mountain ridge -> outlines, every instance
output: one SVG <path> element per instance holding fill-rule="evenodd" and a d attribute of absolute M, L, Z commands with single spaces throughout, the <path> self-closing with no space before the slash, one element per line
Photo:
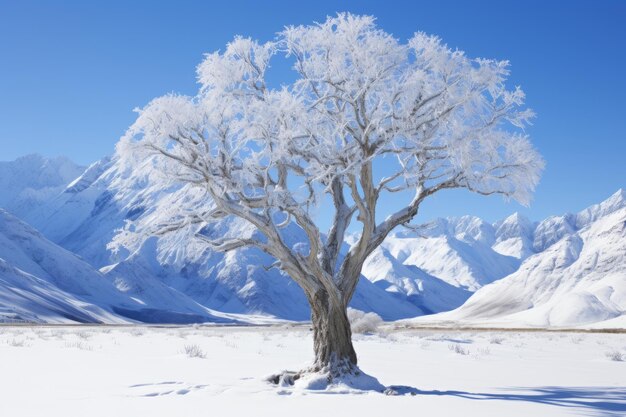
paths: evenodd
<path fill-rule="evenodd" d="M 145 303 L 158 318 L 160 311 L 179 312 L 192 320 L 194 314 L 212 316 L 219 315 L 258 314 L 293 320 L 307 320 L 309 313 L 306 299 L 296 284 L 274 268 L 268 268 L 273 262 L 266 255 L 252 249 L 239 250 L 229 254 L 213 253 L 185 231 L 157 239 L 138 240 L 135 248 L 114 252 L 107 247 L 127 221 L 142 218 L 155 223 L 168 216 L 177 216 L 178 201 L 185 199 L 196 204 L 208 204 L 194 190 L 166 183 L 158 187 L 145 187 L 151 182 L 144 171 L 126 172 L 115 166 L 113 158 L 105 158 L 84 169 L 64 184 L 56 185 L 57 192 L 42 203 L 23 213 L 21 217 L 41 231 L 45 237 L 85 260 L 122 294 L 136 303 Z M 575 256 L 578 231 L 626 206 L 626 194 L 621 188 L 610 197 L 577 213 L 551 217 L 535 223 L 516 212 L 501 221 L 490 223 L 474 216 L 436 219 L 418 232 L 402 231 L 390 236 L 365 264 L 352 307 L 378 313 L 389 321 L 450 310 L 460 307 L 476 293 L 518 272 L 525 263 L 565 239 L 571 240 L 568 247 Z M 211 226 L 207 231 L 222 236 L 228 233 L 239 236 L 255 233 L 241 222 L 231 219 Z M 305 239 L 296 227 L 286 235 L 290 245 L 301 245 Z M 138 319 L 147 319 L 129 311 Z"/>

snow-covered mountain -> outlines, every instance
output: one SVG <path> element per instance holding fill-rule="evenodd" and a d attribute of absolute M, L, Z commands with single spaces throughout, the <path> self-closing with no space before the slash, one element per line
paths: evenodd
<path fill-rule="evenodd" d="M 25 219 L 56 243 L 79 255 L 101 271 L 119 290 L 128 296 L 157 308 L 171 308 L 175 306 L 187 306 L 191 303 L 222 312 L 236 314 L 264 314 L 292 320 L 307 320 L 310 316 L 307 302 L 300 288 L 277 269 L 268 269 L 273 262 L 266 254 L 254 249 L 243 249 L 224 254 L 212 252 L 192 237 L 184 234 L 173 234 L 139 243 L 134 253 L 111 253 L 106 246 L 112 240 L 116 229 L 123 227 L 126 220 L 144 216 L 152 216 L 177 205 L 181 199 L 189 198 L 193 191 L 171 187 L 146 188 L 147 180 L 141 173 L 121 173 L 108 158 L 92 165 L 47 204 L 27 213 Z M 365 311 L 374 311 L 389 320 L 416 316 L 426 312 L 407 300 L 401 300 L 366 280 L 361 281 L 352 302 L 352 307 Z M 239 235 L 253 232 L 239 220 L 229 220 L 213 226 L 212 234 L 235 233 Z M 295 227 L 288 239 L 293 246 L 304 239 Z"/>
<path fill-rule="evenodd" d="M 495 229 L 495 241 L 492 245 L 493 249 L 500 254 L 513 257 L 522 260 L 528 257 L 534 253 L 533 242 L 536 225 L 526 218 L 518 213 L 515 213 L 502 221 L 494 224 Z"/>
<path fill-rule="evenodd" d="M 107 249 L 116 232 L 128 220 L 144 216 L 157 222 L 163 212 L 174 211 L 182 199 L 197 199 L 199 204 L 206 204 L 190 191 L 161 181 L 162 186 L 149 188 L 147 184 L 160 183 L 147 177 L 159 173 L 122 172 L 106 157 L 72 177 L 71 163 L 57 165 L 61 173 L 48 175 L 56 179 L 55 192 L 47 195 L 46 199 L 19 212 L 19 205 L 12 206 L 22 218 L 39 230 L 51 241 L 78 255 L 92 267 L 101 269 L 93 272 L 106 278 L 130 307 L 117 308 L 118 314 L 139 320 L 180 322 L 214 320 L 239 314 L 259 314 L 294 320 L 306 320 L 309 316 L 307 303 L 299 287 L 275 268 L 269 268 L 273 261 L 265 254 L 253 249 L 244 249 L 225 254 L 215 253 L 184 232 L 138 242 L 135 250 L 113 253 Z M 489 306 L 488 289 L 501 286 L 501 282 L 517 282 L 512 287 L 520 285 L 531 262 L 549 257 L 561 245 L 573 248 L 582 239 L 596 239 L 592 236 L 581 237 L 590 226 L 625 207 L 625 192 L 621 190 L 606 201 L 575 214 L 551 217 L 539 223 L 533 223 L 517 213 L 493 224 L 472 216 L 436 220 L 418 231 L 401 231 L 390 237 L 373 253 L 364 266 L 363 274 L 367 279 L 360 282 L 351 305 L 359 310 L 376 312 L 388 320 L 392 320 L 448 311 L 465 304 L 461 311 L 481 299 Z M 238 220 L 228 220 L 213 226 L 207 233 L 245 235 L 255 232 Z M 0 181 L 0 195 L 27 196 L 33 180 L 21 182 Z M 2 277 L 21 275 L 15 269 L 41 280 L 40 271 L 22 268 L 11 259 L 4 258 Z M 297 245 L 304 240 L 298 227 L 287 231 L 288 244 Z M 533 275 L 540 283 L 553 273 L 549 268 L 535 267 Z M 614 268 L 618 277 L 624 277 L 616 265 L 625 260 L 619 258 L 608 269 Z M 26 162 L 16 162 L 4 169 L 17 169 Z M 63 288 L 44 276 L 44 280 L 63 292 Z M 556 279 L 556 287 L 568 287 Z M 532 288 L 518 293 L 535 293 Z M 26 201 L 13 196 L 11 201 Z"/>
<path fill-rule="evenodd" d="M 545 246 L 544 250 L 527 258 L 516 272 L 479 290 L 461 307 L 453 311 L 415 320 L 419 322 L 487 323 L 492 325 L 535 326 L 541 327 L 582 325 L 610 320 L 626 322 L 626 194 L 621 189 L 607 200 L 575 214 L 550 218 L 540 223 L 535 234 L 535 241 Z"/>
<path fill-rule="evenodd" d="M 0 209 L 0 317 L 33 321 L 54 322 L 72 321 L 85 322 L 123 322 L 124 320 L 113 312 L 112 305 L 123 305 L 126 300 L 96 271 L 92 267 L 69 252 L 48 241 L 39 233 L 4 210 Z"/>
<path fill-rule="evenodd" d="M 523 257 L 528 256 L 526 251 L 517 250 L 532 241 L 532 223 L 516 213 L 503 221 L 492 225 L 477 217 L 467 216 L 456 218 L 439 219 L 427 225 L 418 232 L 410 231 L 401 231 L 390 237 L 371 256 L 366 262 L 363 269 L 363 275 L 380 287 L 397 296 L 410 300 L 428 314 L 451 310 L 463 304 L 473 292 L 485 285 L 502 278 L 517 270 Z"/>
<path fill-rule="evenodd" d="M 122 319 L 92 304 L 77 298 L 73 295 L 62 290 L 48 282 L 11 265 L 0 257 L 0 323 L 16 321 L 51 323 L 58 323 L 79 322 L 84 323 L 107 322 L 123 322 Z"/>
<path fill-rule="evenodd" d="M 403 264 L 415 266 L 455 287 L 462 288 L 472 292 L 487 284 L 503 277 L 515 271 L 520 264 L 518 259 L 499 254 L 488 245 L 481 242 L 466 238 L 462 239 L 446 234 L 424 238 L 425 237 L 390 237 L 383 243 L 382 247 L 388 250 L 390 254 Z"/>
<path fill-rule="evenodd" d="M 82 173 L 85 168 L 76 164 L 64 157 L 46 158 L 36 154 L 31 154 L 9 162 L 0 161 L 0 207 L 23 216 L 33 209 L 48 201 L 56 195 L 62 192 L 66 185 Z"/>
<path fill-rule="evenodd" d="M 392 255 L 386 246 L 377 248 L 366 261 L 363 270 L 363 275 L 380 288 L 392 294 L 401 300 L 407 300 L 420 308 L 425 315 L 450 310 L 463 304 L 472 293 L 466 290 L 450 284 L 443 280 L 429 274 L 414 265 L 405 265 Z"/>
<path fill-rule="evenodd" d="M 79 255 L 97 268 L 108 265 L 112 262 L 111 255 L 106 249 L 106 245 L 113 237 L 116 229 L 122 227 L 127 213 L 122 212 L 112 200 L 114 195 L 108 190 L 109 180 L 105 175 L 110 167 L 110 159 L 106 158 L 93 164 L 66 184 L 61 192 L 52 197 L 46 204 L 28 212 L 20 216 L 27 222 L 40 231 L 48 238 L 66 249 Z"/>
<path fill-rule="evenodd" d="M 162 321 L 179 323 L 213 321 L 217 322 L 232 321 L 201 306 L 188 299 L 186 303 L 173 303 L 171 294 L 165 294 L 160 304 L 131 297 L 120 291 L 102 274 L 74 254 L 49 241 L 37 231 L 5 210 L 0 209 L 0 320 L 23 320 L 31 322 L 93 322 L 122 323 L 130 321 Z"/>

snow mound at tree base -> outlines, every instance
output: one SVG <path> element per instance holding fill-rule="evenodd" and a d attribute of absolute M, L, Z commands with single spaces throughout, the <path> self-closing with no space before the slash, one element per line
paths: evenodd
<path fill-rule="evenodd" d="M 365 373 L 355 366 L 351 366 L 350 372 L 343 372 L 339 375 L 333 375 L 334 372 L 327 370 L 316 371 L 304 370 L 300 372 L 284 371 L 266 378 L 269 383 L 276 385 L 281 388 L 280 394 L 305 393 L 310 392 L 344 394 L 364 394 L 370 392 L 385 393 L 387 388 L 379 382 L 376 378 Z"/>
<path fill-rule="evenodd" d="M 265 380 L 272 384 L 280 387 L 279 394 L 284 395 L 290 395 L 295 393 L 304 394 L 352 394 L 357 395 L 375 393 L 390 396 L 418 395 L 420 391 L 414 387 L 397 385 L 385 386 L 378 381 L 378 379 L 365 373 L 356 367 L 354 372 L 343 374 L 337 377 L 333 377 L 327 372 L 319 372 L 299 373 L 288 371 L 283 371 L 282 373 L 271 376 Z"/>

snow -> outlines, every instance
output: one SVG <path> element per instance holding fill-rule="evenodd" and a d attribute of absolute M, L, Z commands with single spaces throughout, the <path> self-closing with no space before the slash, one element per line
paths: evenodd
<path fill-rule="evenodd" d="M 286 318 L 302 317 L 303 309 L 284 309 L 287 299 L 276 300 L 270 280 L 291 279 L 313 299 L 322 291 L 340 295 L 327 299 L 344 307 L 351 300 L 365 260 L 397 226 L 410 224 L 424 199 L 446 188 L 464 188 L 484 194 L 500 194 L 527 205 L 545 164 L 523 131 L 534 113 L 524 107 L 525 95 L 520 86 L 507 90 L 508 61 L 472 59 L 444 44 L 438 37 L 416 32 L 405 44 L 377 27 L 374 17 L 340 13 L 319 24 L 287 27 L 266 43 L 237 36 L 221 50 L 206 54 L 197 69 L 199 89 L 193 97 L 174 93 L 155 98 L 143 107 L 116 147 L 112 170 L 117 171 L 116 190 L 107 195 L 127 213 L 124 225 L 106 245 L 118 257 L 137 251 L 148 237 L 175 234 L 187 241 L 200 237 L 205 248 L 231 253 L 220 256 L 210 253 L 211 261 L 194 262 L 182 242 L 156 251 L 159 263 L 174 272 L 157 277 L 206 307 L 224 311 L 260 311 Z M 417 267 L 456 288 L 473 291 L 516 270 L 520 260 L 499 254 L 483 241 L 482 231 L 492 227 L 469 217 L 460 223 L 472 236 L 413 241 L 410 250 L 421 255 L 402 254 L 400 262 Z M 461 292 L 454 288 L 430 308 L 415 304 L 446 286 L 439 284 L 426 285 L 408 278 L 400 291 L 387 291 L 362 280 L 352 306 L 363 310 L 361 304 L 388 319 L 455 306 Z M 293 60 L 294 82 L 276 89 L 266 83 L 266 70 L 279 59 Z M 412 200 L 377 224 L 376 206 L 393 192 L 414 192 Z M 314 215 L 322 204 L 328 208 L 333 223 L 327 236 L 321 234 Z M 361 228 L 361 239 L 342 254 L 347 226 Z M 391 156 L 389 177 L 374 176 L 374 162 Z M 282 270 L 265 274 L 260 268 Z M 406 293 L 406 300 L 389 293 Z"/>
<path fill-rule="evenodd" d="M 266 270 L 275 260 L 256 249 L 243 249 L 224 254 L 212 252 L 203 244 L 187 233 L 171 234 L 156 241 L 139 242 L 135 252 L 113 255 L 106 248 L 117 228 L 122 227 L 127 219 L 142 216 L 152 222 L 157 222 L 160 215 L 179 204 L 181 200 L 199 199 L 197 191 L 184 188 L 164 189 L 160 186 L 146 187 L 147 179 L 138 173 L 130 176 L 111 165 L 109 158 L 90 167 L 63 192 L 28 218 L 45 236 L 67 249 L 77 254 L 102 271 L 120 290 L 140 301 L 150 300 L 153 309 L 178 309 L 198 315 L 198 304 L 205 312 L 218 310 L 228 314 L 259 314 L 294 320 L 308 320 L 310 316 L 308 305 L 301 289 L 275 268 Z M 398 299 L 368 282 L 361 281 L 351 305 L 360 310 L 376 312 L 387 320 L 411 317 L 422 313 L 420 308 L 404 300 Z M 230 219 L 213 225 L 208 232 L 217 235 L 249 236 L 255 231 L 244 222 Z M 291 226 L 285 233 L 285 240 L 292 246 L 303 240 L 302 231 Z"/>
<path fill-rule="evenodd" d="M 472 292 L 487 284 L 505 276 L 515 271 L 519 265 L 519 261 L 514 258 L 502 255 L 494 251 L 490 246 L 474 240 L 465 241 L 449 235 L 443 235 L 426 238 L 388 237 L 381 246 L 403 264 L 412 265 L 452 285 Z"/>
<path fill-rule="evenodd" d="M 19 158 L 13 161 L 6 162 L 0 161 L 0 207 L 15 213 L 25 214 L 62 192 L 66 184 L 81 174 L 84 168 L 64 157 L 46 158 L 36 154 L 31 154 Z"/>
<path fill-rule="evenodd" d="M 626 315 L 626 206 L 595 219 L 577 232 L 563 238 L 542 252 L 527 258 L 516 273 L 478 290 L 461 308 L 435 316 L 414 319 L 415 322 L 454 322 L 468 324 L 487 323 L 493 326 L 569 327 L 586 325 L 593 323 L 600 327 L 602 322 Z"/>
<path fill-rule="evenodd" d="M 0 394 L 0 414 L 14 417 L 87 415 L 94 416 L 130 415 L 163 416 L 248 415 L 263 416 L 292 414 L 318 416 L 331 410 L 358 416 L 403 415 L 415 412 L 430 416 L 567 416 L 586 415 L 618 416 L 626 413 L 626 363 L 610 360 L 611 352 L 626 353 L 626 336 L 622 334 L 551 333 L 539 332 L 444 331 L 388 329 L 379 335 L 355 335 L 355 344 L 362 369 L 389 389 L 387 395 L 369 390 L 374 384 L 355 389 L 355 381 L 337 385 L 326 391 L 315 391 L 313 381 L 290 387 L 279 387 L 268 384 L 264 378 L 283 369 L 297 370 L 307 365 L 311 355 L 312 337 L 308 327 L 225 327 L 205 326 L 183 327 L 5 327 L 0 327 Z M 205 357 L 190 357 L 185 352 L 186 347 L 196 347 Z"/>
<path fill-rule="evenodd" d="M 3 284 L 0 288 L 0 297 L 7 303 L 2 305 L 4 311 L 13 312 L 8 316 L 14 319 L 31 320 L 39 322 L 80 321 L 85 322 L 128 322 L 112 312 L 113 306 L 128 305 L 126 299 L 96 271 L 88 264 L 69 252 L 44 238 L 40 233 L 4 210 L 0 209 L 0 278 Z"/>
<path fill-rule="evenodd" d="M 348 308 L 347 313 L 351 328 L 353 333 L 376 333 L 379 329 L 383 322 L 381 317 L 374 313 L 365 313 L 361 311 L 352 308 Z"/>
<path fill-rule="evenodd" d="M 84 301 L 72 294 L 66 292 L 46 281 L 38 278 L 17 268 L 0 258 L 0 322 L 32 322 L 59 323 L 82 322 L 97 322 L 104 321 L 112 323 L 125 321 L 108 311 Z"/>
<path fill-rule="evenodd" d="M 620 189 L 607 199 L 600 203 L 589 207 L 576 214 L 566 214 L 562 216 L 553 216 L 539 223 L 535 233 L 534 247 L 537 252 L 542 251 L 566 236 L 572 234 L 595 221 L 620 209 L 626 207 L 626 192 L 622 189 Z"/>
<path fill-rule="evenodd" d="M 120 291 L 103 275 L 77 256 L 51 242 L 31 227 L 4 210 L 0 209 L 0 321 L 14 320 L 49 323 L 88 322 L 125 323 L 137 321 L 178 323 L 201 322 L 236 322 L 238 317 L 212 311 L 186 298 L 181 301 L 176 291 L 168 287 L 148 285 L 151 297 L 140 299 L 141 288 L 130 293 Z M 129 279 L 136 276 L 128 274 Z"/>
<path fill-rule="evenodd" d="M 108 310 L 112 304 L 125 304 L 126 314 L 146 320 L 148 315 L 136 315 L 142 308 L 158 319 L 176 322 L 235 320 L 272 322 L 277 319 L 308 320 L 309 311 L 305 297 L 299 287 L 275 268 L 265 269 L 274 262 L 272 258 L 255 249 L 242 249 L 226 254 L 214 253 L 185 232 L 139 242 L 134 251 L 113 254 L 105 247 L 127 220 L 142 217 L 148 222 L 156 222 L 181 200 L 205 203 L 199 194 L 188 188 L 164 187 L 149 177 L 155 173 L 120 171 L 109 157 L 97 162 L 75 176 L 72 162 L 52 163 L 43 158 L 30 156 L 2 165 L 9 178 L 23 177 L 22 182 L 0 183 L 0 195 L 17 195 L 42 181 L 37 167 L 44 165 L 47 176 L 54 180 L 56 194 L 16 214 L 39 230 L 41 234 L 24 224 L 21 233 L 4 229 L 4 251 L 0 250 L 0 258 L 4 258 L 4 288 L 19 277 L 22 289 L 45 286 L 49 297 Z M 419 232 L 403 231 L 389 237 L 366 261 L 351 307 L 380 315 L 384 320 L 396 320 L 452 310 L 464 304 L 474 292 L 481 290 L 469 304 L 486 305 L 488 309 L 463 307 L 463 320 L 496 322 L 504 326 L 590 326 L 596 320 L 616 326 L 623 311 L 624 256 L 619 255 L 620 239 L 607 240 L 595 235 L 606 233 L 593 225 L 626 207 L 625 192 L 620 189 L 609 198 L 578 213 L 552 217 L 535 224 L 517 213 L 492 224 L 473 216 L 438 219 Z M 38 296 L 28 294 L 29 301 L 5 298 L 5 317 L 21 317 L 39 321 L 67 320 L 51 312 L 48 307 L 37 308 L 34 303 Z M 87 277 L 103 276 L 121 293 L 112 297 L 122 301 L 114 303 L 102 296 L 87 300 L 76 286 L 76 267 Z M 211 225 L 205 232 L 213 236 L 251 236 L 255 233 L 245 222 L 229 220 Z M 289 227 L 284 232 L 287 243 L 294 246 L 304 240 L 301 228 Z M 602 277 L 596 284 L 571 284 L 591 271 L 591 276 Z M 611 252 L 611 262 L 597 263 L 595 259 Z M 423 320 L 447 321 L 446 316 L 435 316 Z M 557 277 L 559 269 L 577 276 Z M 500 291 L 499 281 L 504 279 L 509 289 Z M 342 255 L 349 249 L 347 243 L 342 249 Z M 604 246 L 616 249 L 607 252 Z"/>
<path fill-rule="evenodd" d="M 405 299 L 419 307 L 423 314 L 428 314 L 450 310 L 459 306 L 469 298 L 470 292 L 457 287 L 427 273 L 413 265 L 402 264 L 387 250 L 387 245 L 383 243 L 383 246 L 376 249 L 364 264 L 362 274 L 371 282 L 400 299 Z"/>
<path fill-rule="evenodd" d="M 497 252 L 503 255 L 510 256 L 523 260 L 534 253 L 533 246 L 533 235 L 536 226 L 526 218 L 518 213 L 514 213 L 503 221 L 495 224 L 498 227 L 495 233 L 496 239 L 493 249 Z"/>

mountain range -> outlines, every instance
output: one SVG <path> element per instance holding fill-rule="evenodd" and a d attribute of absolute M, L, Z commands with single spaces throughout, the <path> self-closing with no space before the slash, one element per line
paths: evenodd
<path fill-rule="evenodd" d="M 450 323 L 475 325 L 537 327 L 565 327 L 594 324 L 598 326 L 626 328 L 626 194 L 622 189 L 606 200 L 576 214 L 548 218 L 536 227 L 533 247 L 536 252 L 526 258 L 517 271 L 489 285 L 482 287 L 461 307 L 453 311 L 413 320 L 417 323 L 443 324 Z"/>
<path fill-rule="evenodd" d="M 305 297 L 299 287 L 275 268 L 267 255 L 254 249 L 242 249 L 224 254 L 213 252 L 193 238 L 182 233 L 141 241 L 133 251 L 112 251 L 106 247 L 129 219 L 156 215 L 190 196 L 191 190 L 175 186 L 151 187 L 145 173 L 121 172 L 109 157 L 83 168 L 64 158 L 48 158 L 32 155 L 0 164 L 0 240 L 0 319 L 46 322 L 123 322 L 127 321 L 185 323 L 271 319 L 308 320 L 309 312 Z M 626 311 L 626 247 L 625 243 L 626 195 L 622 189 L 605 201 L 580 212 L 533 222 L 516 213 L 493 224 L 473 216 L 439 219 L 416 231 L 401 231 L 388 238 L 367 260 L 351 307 L 377 313 L 386 320 L 406 319 L 444 323 L 449 321 L 515 323 L 531 326 L 568 326 L 603 322 L 620 323 Z M 212 233 L 254 234 L 248 226 L 236 220 L 228 219 L 212 226 Z M 288 228 L 286 241 L 295 246 L 304 240 L 298 228 Z"/>

